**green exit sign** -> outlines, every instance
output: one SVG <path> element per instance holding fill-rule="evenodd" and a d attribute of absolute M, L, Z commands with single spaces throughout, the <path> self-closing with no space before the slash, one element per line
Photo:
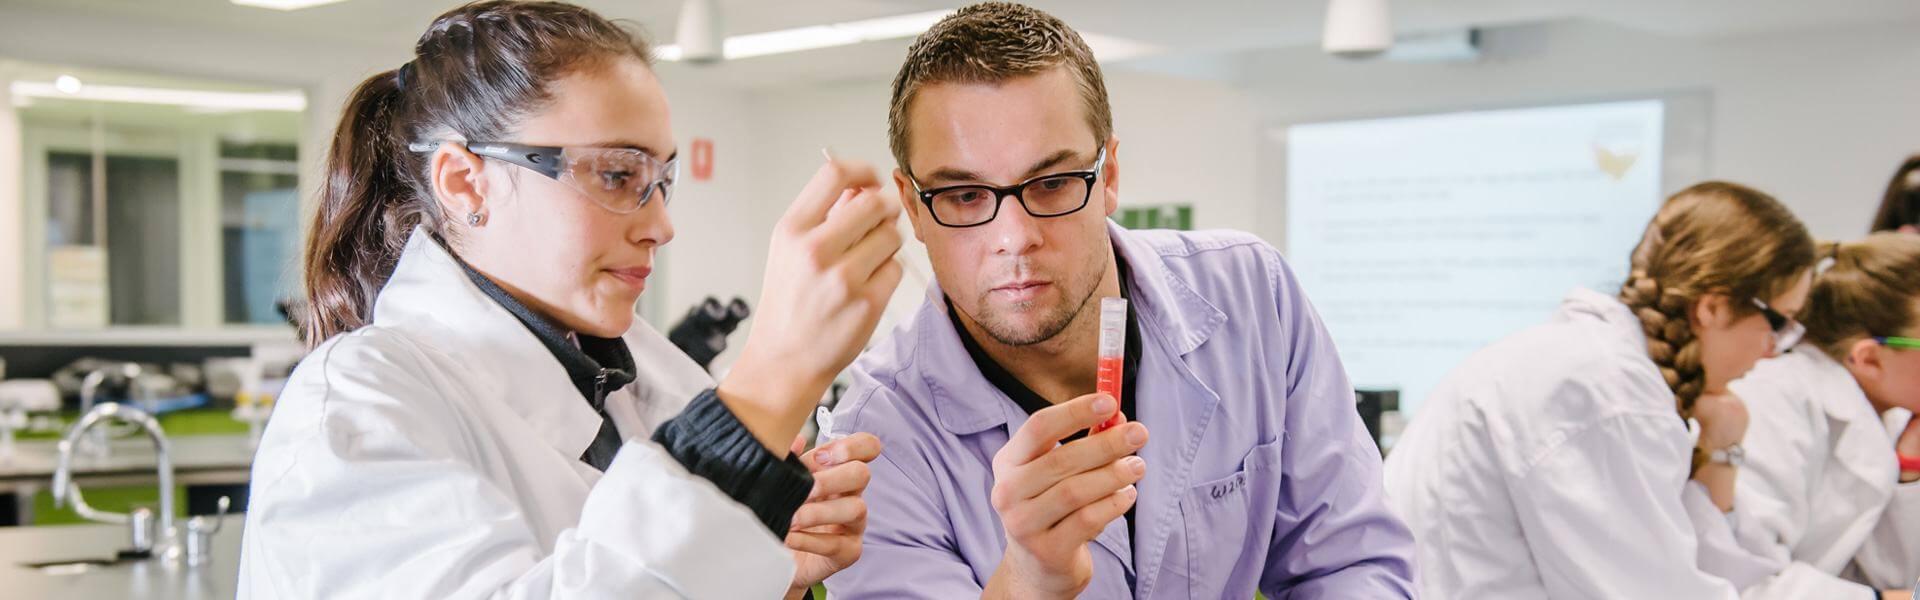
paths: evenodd
<path fill-rule="evenodd" d="M 1120 225 L 1128 229 L 1159 229 L 1192 230 L 1192 221 L 1193 207 L 1189 204 L 1125 207 L 1119 209 L 1116 219 Z"/>

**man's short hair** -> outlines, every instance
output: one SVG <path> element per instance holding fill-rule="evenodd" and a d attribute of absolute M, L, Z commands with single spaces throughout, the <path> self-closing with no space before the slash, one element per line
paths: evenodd
<path fill-rule="evenodd" d="M 1074 76 L 1086 108 L 1085 116 L 1099 143 L 1104 145 L 1112 133 L 1111 111 L 1101 71 L 1092 52 L 1079 34 L 1055 17 L 1037 9 L 1009 2 L 985 2 L 965 7 L 943 19 L 917 38 L 909 49 L 905 61 L 893 82 L 888 124 L 890 149 L 901 169 L 908 170 L 908 112 L 920 88 L 939 83 L 996 83 L 1064 66 Z"/>

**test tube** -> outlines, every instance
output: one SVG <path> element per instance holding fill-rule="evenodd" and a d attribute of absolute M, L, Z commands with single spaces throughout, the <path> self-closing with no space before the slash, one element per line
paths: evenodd
<path fill-rule="evenodd" d="M 1121 384 L 1124 374 L 1124 358 L 1126 343 L 1127 300 L 1117 297 L 1102 298 L 1100 309 L 1100 330 L 1098 350 L 1097 391 L 1107 394 L 1119 403 L 1121 396 Z M 1091 432 L 1096 434 L 1125 423 L 1125 415 L 1117 410 L 1110 419 L 1093 427 Z"/>

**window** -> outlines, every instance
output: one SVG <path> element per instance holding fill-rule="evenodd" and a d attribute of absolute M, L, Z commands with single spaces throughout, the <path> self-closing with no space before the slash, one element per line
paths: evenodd
<path fill-rule="evenodd" d="M 23 279 L 26 328 L 64 331 L 151 327 L 215 330 L 264 327 L 279 332 L 289 328 L 280 304 L 299 294 L 300 194 L 299 141 L 305 102 L 302 92 L 134 74 L 28 66 L 14 69 L 7 84 L 13 100 L 0 110 L 18 113 L 21 147 L 0 149 L 0 160 L 20 160 L 25 187 L 25 232 L 1 252 L 20 253 L 27 268 Z"/>
<path fill-rule="evenodd" d="M 298 292 L 297 271 L 299 233 L 296 148 L 293 144 L 221 142 L 220 159 L 224 313 L 225 323 L 269 325 L 288 322 L 280 304 Z"/>
<path fill-rule="evenodd" d="M 179 246 L 176 242 L 180 216 L 178 160 L 109 154 L 98 160 L 86 154 L 64 151 L 47 152 L 49 296 L 52 323 L 71 329 L 108 325 L 177 325 L 181 322 Z"/>

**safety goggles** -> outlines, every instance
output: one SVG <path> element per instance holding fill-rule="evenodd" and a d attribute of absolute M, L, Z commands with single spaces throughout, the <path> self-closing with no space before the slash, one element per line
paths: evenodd
<path fill-rule="evenodd" d="M 1783 352 L 1791 348 L 1798 343 L 1805 333 L 1805 326 L 1796 320 L 1773 309 L 1764 301 L 1754 298 L 1752 302 L 1761 312 L 1766 319 L 1773 333 L 1775 351 Z"/>
<path fill-rule="evenodd" d="M 1891 348 L 1902 349 L 1920 349 L 1920 339 L 1895 336 L 1874 336 L 1873 339 L 1880 344 Z"/>
<path fill-rule="evenodd" d="M 669 203 L 679 171 L 677 157 L 661 160 L 644 151 L 630 148 L 534 146 L 503 142 L 468 142 L 464 147 L 473 154 L 514 164 L 560 182 L 588 197 L 601 207 L 618 214 L 633 213 L 655 199 Z M 416 152 L 433 152 L 441 142 L 409 143 L 409 150 Z"/>

